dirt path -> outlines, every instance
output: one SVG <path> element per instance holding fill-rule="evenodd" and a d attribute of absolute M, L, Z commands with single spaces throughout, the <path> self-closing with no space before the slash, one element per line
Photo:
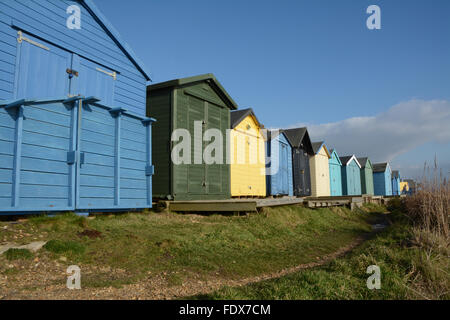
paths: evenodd
<path fill-rule="evenodd" d="M 65 285 L 66 280 L 65 267 L 56 261 L 37 261 L 35 266 L 30 271 L 27 267 L 20 275 L 20 283 L 8 284 L 8 279 L 0 279 L 0 299 L 126 299 L 175 299 L 190 296 L 207 294 L 219 289 L 224 286 L 244 286 L 249 284 L 280 277 L 306 269 L 320 266 L 348 253 L 365 241 L 369 237 L 373 236 L 377 230 L 367 235 L 359 237 L 348 245 L 330 254 L 323 256 L 317 261 L 285 269 L 280 271 L 242 279 L 236 280 L 219 279 L 215 278 L 205 281 L 195 280 L 195 278 L 188 283 L 177 286 L 170 286 L 164 275 L 151 276 L 135 284 L 125 285 L 120 288 L 109 287 L 105 288 L 84 288 L 80 290 L 68 290 Z M 105 272 L 105 270 L 97 270 L 88 266 L 79 266 L 83 269 L 81 281 L 84 276 L 95 275 L 100 271 Z M 117 272 L 115 269 L 110 271 Z"/>

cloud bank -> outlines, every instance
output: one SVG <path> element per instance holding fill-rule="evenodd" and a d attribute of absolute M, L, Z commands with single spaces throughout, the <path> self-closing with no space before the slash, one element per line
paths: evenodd
<path fill-rule="evenodd" d="M 450 101 L 440 100 L 412 100 L 395 105 L 385 112 L 372 117 L 356 117 L 332 123 L 322 124 L 297 124 L 289 127 L 306 126 L 313 141 L 325 140 L 328 146 L 336 149 L 340 155 L 353 154 L 360 156 L 368 156 L 374 162 L 392 161 L 396 157 L 429 142 L 450 143 Z"/>

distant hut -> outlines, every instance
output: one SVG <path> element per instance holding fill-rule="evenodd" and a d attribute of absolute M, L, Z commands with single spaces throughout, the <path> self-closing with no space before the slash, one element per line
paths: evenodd
<path fill-rule="evenodd" d="M 259 122 L 253 110 L 250 108 L 248 109 L 233 111 L 230 114 L 231 129 L 230 138 L 230 149 L 232 158 L 230 168 L 231 175 L 230 180 L 232 197 L 241 196 L 266 196 L 265 152 L 265 145 L 264 138 L 261 131 L 263 127 Z"/>
<path fill-rule="evenodd" d="M 284 133 L 281 131 L 267 131 L 266 154 L 270 161 L 267 165 L 269 169 L 266 179 L 267 195 L 276 196 L 284 195 L 293 196 L 293 180 L 292 157 L 292 148 Z"/>
<path fill-rule="evenodd" d="M 311 184 L 310 175 L 309 156 L 315 155 L 312 146 L 312 144 L 306 127 L 302 128 L 298 128 L 283 130 L 292 147 L 293 174 L 294 188 L 294 195 L 301 197 L 311 195 Z"/>
<path fill-rule="evenodd" d="M 409 193 L 409 186 L 408 182 L 403 180 L 403 181 L 400 182 L 400 193 L 401 195 L 405 195 Z"/>
<path fill-rule="evenodd" d="M 389 163 L 379 163 L 377 164 L 373 164 L 373 170 L 374 192 L 375 195 L 386 196 L 392 196 L 392 185 L 391 178 L 392 172 Z"/>
<path fill-rule="evenodd" d="M 311 195 L 314 197 L 326 196 L 330 196 L 330 177 L 329 160 L 331 157 L 329 152 L 326 146 L 323 141 L 312 143 L 314 154 L 309 160 L 311 173 Z"/>
<path fill-rule="evenodd" d="M 330 172 L 330 195 L 333 196 L 341 196 L 343 195 L 342 188 L 342 174 L 341 170 L 342 164 L 338 155 L 335 149 L 331 149 L 330 152 L 329 166 Z"/>
<path fill-rule="evenodd" d="M 411 195 L 415 193 L 416 189 L 416 182 L 412 179 L 406 179 L 403 181 L 407 182 L 408 186 L 408 192 L 407 194 Z"/>
<path fill-rule="evenodd" d="M 343 195 L 361 195 L 361 166 L 357 159 L 355 155 L 350 156 L 345 156 L 340 158 L 342 165 L 342 185 Z"/>
<path fill-rule="evenodd" d="M 357 159 L 361 166 L 361 190 L 362 194 L 373 195 L 374 195 L 373 171 L 373 167 L 371 162 L 369 158 L 365 157 L 361 157 L 363 158 L 357 158 Z"/>
<path fill-rule="evenodd" d="M 399 195 L 401 194 L 400 181 L 400 174 L 398 170 L 394 170 L 393 172 L 392 170 L 392 194 L 395 195 Z"/>

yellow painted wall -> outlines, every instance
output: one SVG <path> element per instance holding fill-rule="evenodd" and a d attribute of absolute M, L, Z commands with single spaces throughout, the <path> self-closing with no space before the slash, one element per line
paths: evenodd
<path fill-rule="evenodd" d="M 330 188 L 329 157 L 323 145 L 319 152 L 314 156 L 309 159 L 310 163 L 311 177 L 311 188 L 313 197 L 326 196 L 330 196 Z"/>
<path fill-rule="evenodd" d="M 409 190 L 409 186 L 408 182 L 400 182 L 400 193 L 402 193 L 404 191 L 408 192 Z"/>
<path fill-rule="evenodd" d="M 231 175 L 231 196 L 266 196 L 265 158 L 265 149 L 264 138 L 260 132 L 260 128 L 257 123 L 250 114 L 238 125 L 230 132 L 230 157 L 231 163 L 230 167 Z"/>

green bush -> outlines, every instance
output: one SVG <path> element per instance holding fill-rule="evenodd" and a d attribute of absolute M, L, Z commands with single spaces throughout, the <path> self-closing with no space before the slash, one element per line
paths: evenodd
<path fill-rule="evenodd" d="M 85 247 L 84 245 L 74 241 L 73 241 L 51 240 L 45 244 L 44 247 L 47 250 L 54 253 L 60 254 L 70 252 L 74 254 L 83 254 L 85 251 Z"/>
<path fill-rule="evenodd" d="M 6 258 L 11 261 L 12 260 L 18 260 L 23 259 L 21 260 L 30 259 L 34 256 L 33 255 L 28 249 L 21 249 L 9 248 L 5 253 Z"/>

